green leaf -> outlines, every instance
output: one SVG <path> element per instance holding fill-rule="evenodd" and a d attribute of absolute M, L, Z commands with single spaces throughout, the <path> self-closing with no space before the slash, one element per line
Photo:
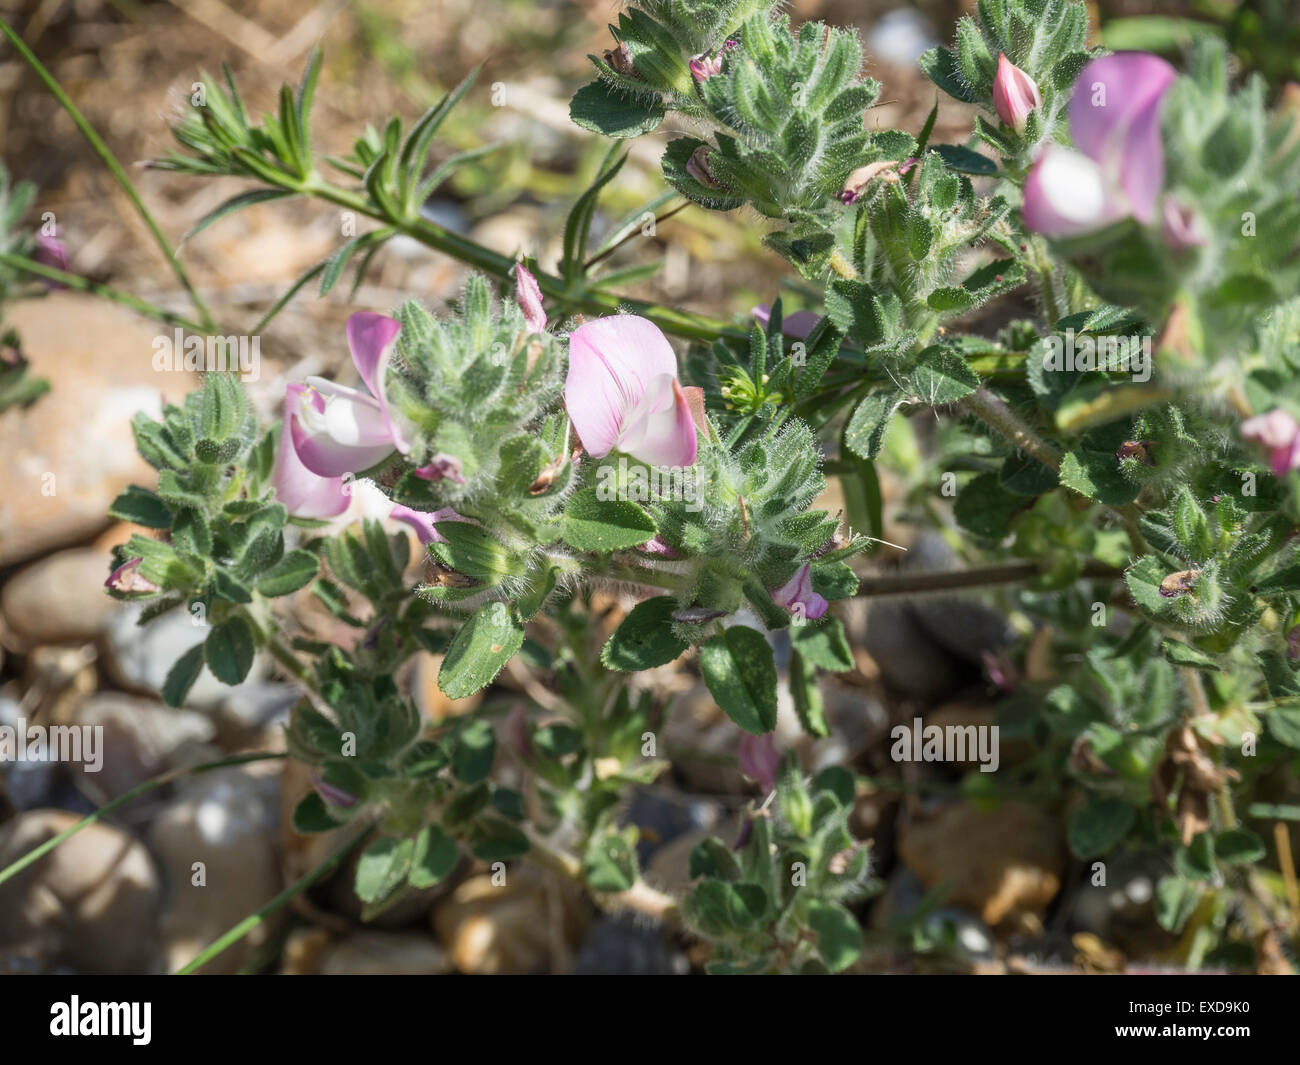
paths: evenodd
<path fill-rule="evenodd" d="M 995 162 L 980 154 L 962 146 L 956 145 L 939 144 L 930 146 L 928 150 L 939 155 L 948 169 L 956 172 L 979 176 L 991 176 L 997 174 L 998 168 Z"/>
<path fill-rule="evenodd" d="M 1235 828 L 1218 832 L 1214 839 L 1214 852 L 1219 862 L 1227 864 L 1249 864 L 1260 860 L 1266 856 L 1265 844 L 1253 833 L 1245 829 Z"/>
<path fill-rule="evenodd" d="M 201 672 L 204 660 L 204 644 L 196 644 L 177 659 L 169 671 L 163 685 L 161 693 L 166 705 L 178 708 L 182 706 L 187 695 Z"/>
<path fill-rule="evenodd" d="M 1212 672 L 1221 672 L 1221 668 L 1209 656 L 1181 641 L 1166 638 L 1161 645 L 1161 651 L 1165 658 L 1174 665 L 1179 665 Z"/>
<path fill-rule="evenodd" d="M 808 925 L 817 936 L 818 952 L 831 972 L 840 972 L 852 965 L 860 956 L 862 945 L 862 931 L 853 915 L 841 905 L 815 898 L 808 906 Z"/>
<path fill-rule="evenodd" d="M 1266 712 L 1266 721 L 1268 734 L 1279 743 L 1294 749 L 1300 749 L 1300 705 L 1282 705 L 1273 707 Z"/>
<path fill-rule="evenodd" d="M 854 669 L 854 659 L 839 618 L 832 618 L 827 622 L 816 624 L 807 623 L 793 626 L 791 630 L 792 645 L 808 663 L 833 672 L 845 672 Z"/>
<path fill-rule="evenodd" d="M 149 528 L 170 528 L 172 519 L 171 512 L 165 503 L 153 492 L 135 485 L 129 485 L 112 503 L 108 512 L 110 516 L 120 520 L 130 522 Z"/>
<path fill-rule="evenodd" d="M 1119 798 L 1100 796 L 1091 796 L 1085 805 L 1075 810 L 1070 816 L 1068 826 L 1068 842 L 1073 853 L 1082 860 L 1106 855 L 1121 843 L 1136 822 L 1136 811 L 1130 804 Z"/>
<path fill-rule="evenodd" d="M 733 626 L 700 647 L 700 665 L 707 687 L 717 703 L 731 719 L 743 729 L 759 736 L 771 731 L 776 725 L 777 705 L 776 691 L 777 675 L 772 649 L 763 635 L 754 629 L 743 626 Z"/>
<path fill-rule="evenodd" d="M 518 827 L 499 817 L 487 816 L 476 822 L 468 837 L 469 847 L 473 856 L 483 861 L 505 861 L 520 857 L 528 852 L 530 845 L 527 837 Z"/>
<path fill-rule="evenodd" d="M 824 703 L 814 669 L 806 664 L 796 649 L 791 656 L 789 671 L 789 686 L 796 714 L 804 731 L 813 736 L 822 737 L 829 735 L 829 729 L 824 714 Z"/>
<path fill-rule="evenodd" d="M 287 595 L 304 587 L 316 577 L 319 571 L 319 563 L 316 556 L 305 550 L 295 549 L 284 556 L 281 561 L 266 571 L 256 584 L 257 593 L 267 597 L 277 597 Z"/>
<path fill-rule="evenodd" d="M 1171 569 L 1154 556 L 1144 556 L 1126 571 L 1124 575 L 1125 581 L 1136 603 L 1153 614 L 1160 615 L 1167 611 L 1169 604 L 1168 600 L 1160 595 L 1160 585 Z"/>
<path fill-rule="evenodd" d="M 496 750 L 495 734 L 490 723 L 482 718 L 473 720 L 459 730 L 456 747 L 452 760 L 452 770 L 457 779 L 463 784 L 474 784 L 487 778 L 495 758 Z"/>
<path fill-rule="evenodd" d="M 438 686 L 451 699 L 465 698 L 477 692 L 490 683 L 523 644 L 523 627 L 506 604 L 497 601 L 482 606 L 458 631 L 449 648 L 439 671 Z"/>
<path fill-rule="evenodd" d="M 658 530 L 651 516 L 637 504 L 626 500 L 600 500 L 595 487 L 589 487 L 573 496 L 566 509 L 564 519 L 564 539 L 578 551 L 607 552 L 635 547 L 654 537 Z"/>
<path fill-rule="evenodd" d="M 602 836 L 598 835 L 593 838 L 584 858 L 584 875 L 588 887 L 595 892 L 606 893 L 622 892 L 631 889 L 636 882 L 638 873 L 635 851 L 630 841 L 621 834 L 611 832 Z"/>
<path fill-rule="evenodd" d="M 412 853 L 409 880 L 412 887 L 422 890 L 438 883 L 453 871 L 459 861 L 460 853 L 455 841 L 437 826 L 430 825 L 422 828 L 416 836 Z"/>
<path fill-rule="evenodd" d="M 1215 838 L 1211 831 L 1206 830 L 1198 833 L 1187 846 L 1177 848 L 1174 855 L 1174 865 L 1177 872 L 1186 879 L 1201 880 L 1211 880 L 1215 874 Z"/>
<path fill-rule="evenodd" d="M 372 842 L 362 853 L 357 866 L 354 885 L 356 894 L 364 903 L 373 904 L 381 901 L 393 893 L 403 882 L 409 873 L 414 845 L 413 839 L 386 836 Z"/>
<path fill-rule="evenodd" d="M 570 118 L 576 125 L 605 136 L 622 139 L 640 136 L 655 130 L 665 117 L 665 110 L 659 101 L 646 101 L 618 91 L 599 79 L 577 90 L 570 104 Z"/>
<path fill-rule="evenodd" d="M 921 352 L 916 366 L 911 375 L 912 388 L 922 401 L 933 406 L 954 403 L 980 388 L 980 378 L 959 355 L 946 346 L 934 345 Z"/>
<path fill-rule="evenodd" d="M 312 790 L 295 806 L 292 816 L 294 830 L 301 835 L 319 834 L 332 831 L 339 827 L 340 823 L 330 813 L 324 801 L 316 791 Z"/>
<path fill-rule="evenodd" d="M 962 527 L 979 536 L 999 541 L 1008 534 L 1011 520 L 1030 503 L 1025 497 L 1015 495 L 1003 487 L 998 474 L 991 472 L 979 475 L 962 487 L 954 504 L 954 516 Z"/>
<path fill-rule="evenodd" d="M 880 453 L 892 416 L 902 401 L 902 394 L 894 391 L 883 391 L 866 396 L 858 405 L 844 432 L 844 442 L 853 453 L 865 459 L 874 460 Z"/>
<path fill-rule="evenodd" d="M 252 665 L 254 654 L 254 639 L 251 627 L 242 616 L 234 615 L 214 627 L 203 644 L 204 658 L 209 669 L 218 680 L 228 685 L 237 685 L 245 679 Z"/>
<path fill-rule="evenodd" d="M 1088 498 L 1107 505 L 1117 505 L 1132 502 L 1138 494 L 1139 485 L 1125 476 L 1114 453 L 1080 448 L 1066 453 L 1063 458 L 1059 474 L 1061 484 Z"/>
<path fill-rule="evenodd" d="M 297 195 L 296 190 L 278 189 L 255 189 L 232 197 L 214 209 L 197 222 L 181 239 L 182 245 L 204 229 L 228 215 L 247 207 Z"/>
<path fill-rule="evenodd" d="M 1180 932 L 1196 909 L 1203 889 L 1199 883 L 1177 876 L 1165 876 L 1157 883 L 1155 895 L 1155 911 L 1157 922 L 1166 931 L 1176 934 Z"/>
<path fill-rule="evenodd" d="M 608 668 L 621 671 L 634 672 L 654 668 L 672 661 L 681 655 L 689 645 L 674 633 L 672 615 L 677 603 L 671 596 L 660 596 L 640 602 L 630 612 L 602 648 L 601 661 Z"/>

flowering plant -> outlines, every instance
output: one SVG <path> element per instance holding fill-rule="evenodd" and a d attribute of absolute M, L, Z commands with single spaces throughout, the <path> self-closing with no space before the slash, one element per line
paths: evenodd
<path fill-rule="evenodd" d="M 919 63 L 938 89 L 974 113 L 966 144 L 934 144 L 936 109 L 920 129 L 877 129 L 867 118 L 880 95 L 853 31 L 792 21 L 770 0 L 637 0 L 622 11 L 592 81 L 572 97 L 573 122 L 616 142 L 569 216 L 555 272 L 493 253 L 423 217 L 419 206 L 464 158 L 429 169 L 436 134 L 470 80 L 407 128 L 398 118 L 358 139 L 348 159 L 318 158 L 309 126 L 321 56 L 258 125 L 233 86 L 213 83 L 174 131 L 180 149 L 153 165 L 188 175 L 241 177 L 255 183 L 198 224 L 286 195 L 310 196 L 377 221 L 312 271 L 323 293 L 401 234 L 474 267 L 459 302 L 438 316 L 418 302 L 353 312 L 344 335 L 357 383 L 311 378 L 287 385 L 282 424 L 259 428 L 240 385 L 222 375 L 134 431 L 159 480 L 124 492 L 111 513 L 149 528 L 118 549 L 108 591 L 146 603 L 145 617 L 202 606 L 211 631 L 171 669 L 164 694 L 178 706 L 202 670 L 237 684 L 264 650 L 304 684 L 288 745 L 317 783 L 293 815 L 301 832 L 373 824 L 355 885 L 370 914 L 449 874 L 463 850 L 487 862 L 528 856 L 584 883 L 602 902 L 672 916 L 709 944 L 715 971 L 843 970 L 860 961 L 865 939 L 852 905 L 872 890 L 870 851 L 849 829 L 859 783 L 845 766 L 808 774 L 770 739 L 786 701 L 811 737 L 828 734 L 820 678 L 856 667 L 840 604 L 855 597 L 993 586 L 1033 644 L 1032 665 L 999 668 L 1002 732 L 1026 746 L 1013 772 L 1042 790 L 1089 868 L 1127 846 L 1158 847 L 1169 859 L 1156 904 L 1166 930 L 1201 929 L 1198 951 L 1253 949 L 1285 923 L 1283 896 L 1252 874 L 1270 855 L 1256 824 L 1293 798 L 1300 739 L 1300 565 L 1295 546 L 1300 460 L 1300 135 L 1257 76 L 1234 89 L 1223 47 L 1203 40 L 1181 62 L 1090 47 L 1085 5 L 1071 0 L 986 0 Z M 618 296 L 599 262 L 630 226 L 591 246 L 598 201 L 624 165 L 620 142 L 654 132 L 670 113 L 681 120 L 661 159 L 664 181 L 698 209 L 740 213 L 800 278 L 805 299 L 738 324 Z M 655 740 L 666 710 L 630 678 L 689 656 L 736 731 L 739 766 L 770 798 L 746 809 L 740 841 L 700 844 L 686 897 L 668 898 L 643 883 L 619 798 L 668 768 Z M 521 665 L 545 710 L 494 727 L 480 714 L 428 729 L 392 676 L 419 649 L 442 655 L 438 685 L 450 699 L 471 696 Z M 967 566 L 957 572 L 862 576 L 885 531 L 878 462 L 897 471 L 906 512 L 947 532 Z M 355 638 L 284 637 L 276 602 L 308 589 Z M 632 594 L 636 603 L 606 636 L 591 615 L 601 589 Z M 492 773 L 499 738 L 525 772 L 527 797 Z M 411 540 L 380 521 L 405 522 L 427 558 L 423 581 L 408 582 Z M 829 476 L 841 483 L 847 514 L 818 506 Z M 923 463 L 913 426 L 942 415 Z"/>

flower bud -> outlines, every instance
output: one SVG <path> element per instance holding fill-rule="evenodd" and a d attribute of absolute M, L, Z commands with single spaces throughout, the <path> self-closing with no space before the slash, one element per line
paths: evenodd
<path fill-rule="evenodd" d="M 1173 196 L 1165 198 L 1163 210 L 1163 237 L 1167 247 L 1176 254 L 1182 253 L 1205 245 L 1208 240 L 1200 218 L 1195 211 L 1177 201 Z"/>
<path fill-rule="evenodd" d="M 517 289 L 516 296 L 519 304 L 524 313 L 526 326 L 530 333 L 544 333 L 546 328 L 546 317 L 540 287 L 534 275 L 521 263 L 517 263 L 513 269 L 516 280 Z"/>
<path fill-rule="evenodd" d="M 696 83 L 701 83 L 714 76 L 721 74 L 722 70 L 722 53 L 711 56 L 707 52 L 691 58 L 688 64 L 691 73 Z"/>
<path fill-rule="evenodd" d="M 1000 119 L 1018 134 L 1024 134 L 1029 113 L 1042 106 L 1042 97 L 1034 80 L 1008 60 L 1005 54 L 1000 54 L 993 89 L 994 106 Z"/>
<path fill-rule="evenodd" d="M 111 591 L 124 596 L 150 595 L 161 591 L 160 587 L 145 577 L 138 571 L 143 560 L 140 556 L 128 560 L 114 570 L 106 581 L 104 586 Z"/>
<path fill-rule="evenodd" d="M 1280 408 L 1275 408 L 1267 413 L 1253 417 L 1242 423 L 1240 432 L 1243 439 L 1263 445 L 1268 450 L 1270 465 L 1275 475 L 1281 476 L 1293 469 L 1300 468 L 1300 425 L 1290 413 Z"/>
<path fill-rule="evenodd" d="M 1152 440 L 1143 440 L 1141 441 L 1126 441 L 1116 450 L 1116 459 L 1121 462 L 1127 459 L 1133 459 L 1140 465 L 1153 468 L 1156 464 L 1150 452 L 1156 446 L 1157 442 Z"/>
<path fill-rule="evenodd" d="M 454 484 L 461 485 L 466 484 L 466 479 L 463 474 L 461 461 L 453 456 L 439 452 L 433 456 L 430 462 L 424 466 L 417 468 L 414 472 L 416 476 L 429 481 L 435 482 L 447 480 Z"/>
<path fill-rule="evenodd" d="M 764 792 L 769 792 L 775 788 L 777 776 L 781 762 L 781 754 L 776 745 L 774 734 L 770 733 L 758 736 L 746 732 L 741 737 L 737 753 L 738 766 L 743 774 L 758 783 Z"/>
<path fill-rule="evenodd" d="M 722 187 L 713 174 L 709 164 L 709 147 L 702 145 L 692 153 L 685 167 L 687 173 L 700 184 L 708 188 L 718 189 Z"/>

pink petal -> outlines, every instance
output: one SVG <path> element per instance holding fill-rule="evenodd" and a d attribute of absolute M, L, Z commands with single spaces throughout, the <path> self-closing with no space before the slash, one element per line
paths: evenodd
<path fill-rule="evenodd" d="M 776 745 L 774 734 L 770 732 L 759 736 L 746 732 L 741 737 L 737 752 L 738 767 L 743 774 L 758 783 L 765 792 L 775 788 L 782 755 Z"/>
<path fill-rule="evenodd" d="M 1004 54 L 1000 54 L 992 91 L 995 109 L 1000 119 L 1018 133 L 1023 133 L 1029 113 L 1042 106 L 1042 98 L 1036 83 L 1023 71 L 1010 62 Z"/>
<path fill-rule="evenodd" d="M 394 319 L 372 312 L 355 312 L 347 321 L 346 329 L 349 347 L 358 373 L 378 403 L 396 449 L 404 455 L 410 447 L 391 415 L 384 390 L 385 378 L 393 344 L 401 330 L 401 324 Z"/>
<path fill-rule="evenodd" d="M 357 391 L 313 378 L 309 386 L 294 386 L 294 417 L 287 420 L 290 439 L 299 459 L 308 470 L 323 477 L 337 477 L 345 473 L 358 472 L 372 467 L 392 453 L 394 445 L 377 401 Z"/>
<path fill-rule="evenodd" d="M 1160 107 L 1164 94 L 1177 76 L 1173 67 L 1163 59 L 1146 53 L 1128 52 L 1094 59 L 1081 70 L 1069 108 L 1070 129 L 1076 147 L 1099 164 L 1108 175 L 1114 175 L 1127 197 L 1131 214 L 1144 224 L 1149 224 L 1164 181 L 1164 156 L 1160 125 Z M 1104 98 L 1098 104 L 1099 88 L 1104 86 Z"/>
<path fill-rule="evenodd" d="M 406 523 L 414 529 L 421 544 L 427 544 L 433 542 L 446 542 L 444 537 L 436 530 L 436 523 L 444 521 L 464 521 L 465 519 L 450 508 L 445 508 L 432 512 L 420 511 L 398 504 L 392 507 L 389 517 Z"/>
<path fill-rule="evenodd" d="M 513 270 L 516 280 L 516 298 L 524 314 L 526 327 L 530 333 L 543 333 L 546 329 L 547 318 L 543 305 L 543 296 L 536 278 L 522 263 L 517 263 Z"/>
<path fill-rule="evenodd" d="M 829 603 L 812 588 L 810 564 L 805 563 L 790 579 L 786 584 L 770 592 L 773 601 L 792 613 L 796 613 L 801 607 L 806 620 L 818 620 L 826 613 Z"/>
<path fill-rule="evenodd" d="M 628 412 L 641 401 L 651 380 L 662 373 L 676 377 L 676 358 L 666 338 L 654 324 L 638 316 L 618 315 L 587 322 L 570 335 L 568 368 L 565 387 L 565 402 L 571 421 L 585 449 L 595 458 L 603 457 L 617 446 Z"/>
<path fill-rule="evenodd" d="M 292 514 L 300 517 L 321 519 L 335 517 L 348 508 L 349 500 L 341 477 L 322 477 L 308 469 L 299 457 L 293 441 L 293 424 L 297 421 L 294 411 L 302 401 L 302 393 L 311 391 L 304 386 L 293 384 L 286 388 L 284 425 L 280 435 L 272 478 L 275 496 Z M 310 403 L 321 399 L 313 394 Z"/>
<path fill-rule="evenodd" d="M 1085 155 L 1054 145 L 1048 145 L 1032 166 L 1024 187 L 1023 218 L 1027 228 L 1051 237 L 1067 237 L 1099 229 L 1124 217 L 1126 210 L 1118 191 L 1108 186 L 1106 176 L 1095 162 Z"/>
<path fill-rule="evenodd" d="M 675 377 L 660 375 L 654 379 L 640 402 L 628 412 L 627 423 L 617 443 L 617 448 L 635 458 L 656 467 L 685 467 L 693 465 L 697 457 L 698 437 L 688 397 Z"/>

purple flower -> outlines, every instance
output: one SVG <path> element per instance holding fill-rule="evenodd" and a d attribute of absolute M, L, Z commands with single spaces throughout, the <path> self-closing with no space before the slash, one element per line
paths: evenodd
<path fill-rule="evenodd" d="M 995 109 L 1002 122 L 1019 134 L 1023 134 L 1029 114 L 1042 106 L 1042 97 L 1037 85 L 1026 73 L 1010 62 L 1004 54 L 1000 54 L 992 90 Z"/>
<path fill-rule="evenodd" d="M 414 529 L 420 544 L 425 545 L 434 542 L 446 542 L 444 537 L 436 530 L 436 523 L 447 521 L 466 521 L 451 508 L 444 508 L 431 512 L 418 511 L 397 503 L 392 508 L 388 517 L 406 523 Z"/>
<path fill-rule="evenodd" d="M 395 319 L 369 312 L 357 312 L 347 320 L 347 337 L 354 363 L 370 394 L 317 377 L 307 378 L 307 389 L 299 394 L 294 418 L 289 422 L 292 442 L 299 459 L 311 471 L 327 478 L 364 470 L 382 461 L 395 450 L 405 454 L 410 448 L 388 406 L 383 387 L 391 350 L 402 326 Z"/>
<path fill-rule="evenodd" d="M 462 462 L 453 456 L 441 452 L 433 456 L 429 463 L 414 470 L 417 477 L 434 482 L 446 479 L 457 485 L 463 485 L 467 483 L 462 471 Z"/>
<path fill-rule="evenodd" d="M 1207 241 L 1207 236 L 1200 218 L 1191 208 L 1187 207 L 1171 196 L 1167 196 L 1164 201 L 1163 210 L 1163 236 L 1167 247 L 1176 254 L 1205 245 Z"/>
<path fill-rule="evenodd" d="M 1253 417 L 1242 423 L 1240 431 L 1243 439 L 1261 444 L 1268 450 L 1270 466 L 1276 475 L 1281 476 L 1293 469 L 1300 468 L 1300 425 L 1290 413 L 1280 408 L 1275 408 L 1267 413 Z"/>
<path fill-rule="evenodd" d="M 1025 183 L 1023 214 L 1027 227 L 1051 237 L 1066 237 L 1094 231 L 1131 216 L 1144 225 L 1151 224 L 1164 180 L 1164 160 L 1159 111 L 1165 93 L 1177 75 L 1167 61 L 1145 53 L 1120 53 L 1090 61 L 1081 71 L 1069 107 L 1070 127 L 1076 151 L 1049 144 L 1034 164 Z"/>
<path fill-rule="evenodd" d="M 740 771 L 746 776 L 758 783 L 765 793 L 774 789 L 781 762 L 781 754 L 776 744 L 774 734 L 770 732 L 759 736 L 746 732 L 741 736 L 738 747 L 737 758 Z"/>
<path fill-rule="evenodd" d="M 521 263 L 517 263 L 513 269 L 516 281 L 516 297 L 520 307 L 524 313 L 526 327 L 530 333 L 544 333 L 546 328 L 547 318 L 544 308 L 541 289 L 534 275 Z"/>
<path fill-rule="evenodd" d="M 822 317 L 812 311 L 797 311 L 783 317 L 782 322 L 782 335 L 797 340 L 805 340 Z M 765 330 L 768 326 L 771 314 L 770 305 L 760 304 L 752 309 L 752 316 Z"/>
<path fill-rule="evenodd" d="M 661 536 L 657 535 L 651 539 L 640 545 L 638 549 L 644 553 L 670 559 L 679 559 L 683 557 L 681 552 L 669 545 Z"/>
<path fill-rule="evenodd" d="M 328 783 L 317 772 L 310 772 L 309 777 L 315 790 L 326 804 L 346 808 L 354 807 L 359 800 L 356 796 L 343 789 Z"/>
<path fill-rule="evenodd" d="M 324 477 L 311 471 L 303 464 L 293 443 L 294 423 L 304 403 L 310 403 L 318 413 L 324 410 L 324 398 L 304 384 L 289 384 L 286 389 L 284 423 L 280 434 L 272 477 L 274 495 L 292 515 L 305 518 L 322 519 L 336 517 L 347 509 L 350 501 L 341 476 Z"/>
<path fill-rule="evenodd" d="M 34 261 L 66 272 L 69 270 L 69 261 L 65 245 L 61 238 L 61 230 L 56 226 L 52 234 L 38 233 L 33 254 Z M 53 282 L 49 283 L 58 287 L 65 287 L 60 284 Z"/>
<path fill-rule="evenodd" d="M 696 82 L 700 83 L 707 80 L 711 77 L 721 74 L 722 70 L 722 53 L 710 57 L 709 53 L 703 53 L 690 59 L 688 65 L 691 73 Z"/>
<path fill-rule="evenodd" d="M 678 381 L 676 357 L 664 334 L 648 319 L 631 315 L 618 315 L 587 322 L 569 336 L 569 363 L 565 386 L 565 402 L 572 424 L 587 452 L 597 459 L 616 449 L 653 466 L 683 467 L 695 464 L 699 442 L 687 394 Z"/>
<path fill-rule="evenodd" d="M 805 563 L 786 584 L 770 592 L 774 602 L 792 613 L 810 620 L 820 619 L 828 610 L 828 601 L 812 589 L 810 564 Z"/>
<path fill-rule="evenodd" d="M 150 595 L 161 591 L 160 587 L 139 572 L 139 568 L 143 560 L 140 556 L 128 560 L 116 568 L 105 582 L 105 587 L 111 591 L 123 596 L 137 596 Z"/>

